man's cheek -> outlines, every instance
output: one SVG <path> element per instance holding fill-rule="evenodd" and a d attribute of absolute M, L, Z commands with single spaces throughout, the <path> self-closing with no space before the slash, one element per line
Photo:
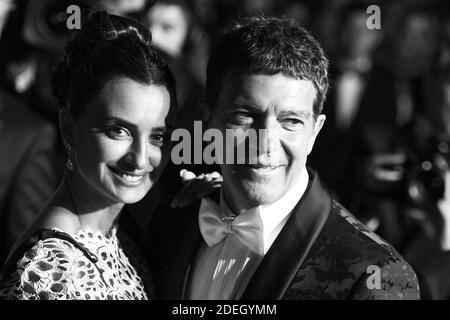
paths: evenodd
<path fill-rule="evenodd" d="M 288 155 L 292 157 L 301 157 L 305 155 L 306 154 L 307 142 L 305 142 L 305 140 L 303 136 L 295 135 L 290 134 L 292 135 L 284 135 L 281 140 L 281 145 L 282 143 L 283 148 Z"/>

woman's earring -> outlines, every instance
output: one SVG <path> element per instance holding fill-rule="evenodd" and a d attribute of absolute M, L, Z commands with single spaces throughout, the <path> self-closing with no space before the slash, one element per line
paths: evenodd
<path fill-rule="evenodd" d="M 66 165 L 68 170 L 71 171 L 75 168 L 74 167 L 72 161 L 69 159 L 67 159 Z"/>
<path fill-rule="evenodd" d="M 69 171 L 73 171 L 74 167 L 72 160 L 70 159 L 72 148 L 70 144 L 67 144 L 66 147 L 68 154 L 68 158 L 66 164 L 66 166 Z"/>

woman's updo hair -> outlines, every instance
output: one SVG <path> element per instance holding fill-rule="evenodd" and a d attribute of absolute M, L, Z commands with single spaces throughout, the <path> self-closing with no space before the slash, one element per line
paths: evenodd
<path fill-rule="evenodd" d="M 168 90 L 170 97 L 171 111 L 176 109 L 176 98 L 175 81 L 169 68 L 151 45 L 151 33 L 136 21 L 123 17 L 108 14 L 104 11 L 99 11 L 89 16 L 71 40 L 67 44 L 65 50 L 66 54 L 63 62 L 59 63 L 52 75 L 51 83 L 53 94 L 57 99 L 60 108 L 69 108 L 74 117 L 82 115 L 88 101 L 99 92 L 108 81 L 120 77 L 128 78 L 147 85 L 163 86 Z"/>

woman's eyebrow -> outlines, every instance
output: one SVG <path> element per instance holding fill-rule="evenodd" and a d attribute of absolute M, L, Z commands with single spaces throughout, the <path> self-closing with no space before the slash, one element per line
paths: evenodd
<path fill-rule="evenodd" d="M 161 132 L 171 131 L 172 129 L 172 127 L 168 126 L 158 126 L 160 127 L 156 127 L 152 128 L 152 131 L 156 131 Z"/>
<path fill-rule="evenodd" d="M 249 101 L 239 100 L 233 103 L 232 102 L 232 106 L 233 110 L 240 109 L 244 109 L 253 113 L 257 113 L 261 111 L 252 103 Z"/>
<path fill-rule="evenodd" d="M 104 122 L 111 122 L 119 124 L 135 129 L 137 128 L 137 125 L 130 122 L 122 118 L 118 117 L 111 116 L 104 119 Z M 157 131 L 161 132 L 164 131 L 168 131 L 172 130 L 172 127 L 170 126 L 157 126 L 159 127 L 154 127 L 153 126 L 152 131 Z"/>
<path fill-rule="evenodd" d="M 104 122 L 111 122 L 127 126 L 128 127 L 136 128 L 137 126 L 134 124 L 122 118 L 111 116 L 110 116 L 103 119 Z"/>

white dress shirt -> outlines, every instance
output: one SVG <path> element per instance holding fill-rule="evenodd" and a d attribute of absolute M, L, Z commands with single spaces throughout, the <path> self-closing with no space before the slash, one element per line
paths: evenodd
<path fill-rule="evenodd" d="M 186 298 L 194 300 L 218 300 L 239 299 L 251 278 L 264 257 L 253 252 L 232 233 L 228 233 L 224 240 L 214 246 L 210 247 L 203 241 L 196 255 L 193 265 L 192 271 L 188 280 Z M 306 190 L 308 182 L 308 174 L 305 167 L 298 181 L 277 201 L 269 205 L 256 207 L 249 210 L 257 210 L 263 226 L 264 254 L 266 254 L 289 218 L 290 214 Z M 232 213 L 221 194 L 220 209 Z"/>

